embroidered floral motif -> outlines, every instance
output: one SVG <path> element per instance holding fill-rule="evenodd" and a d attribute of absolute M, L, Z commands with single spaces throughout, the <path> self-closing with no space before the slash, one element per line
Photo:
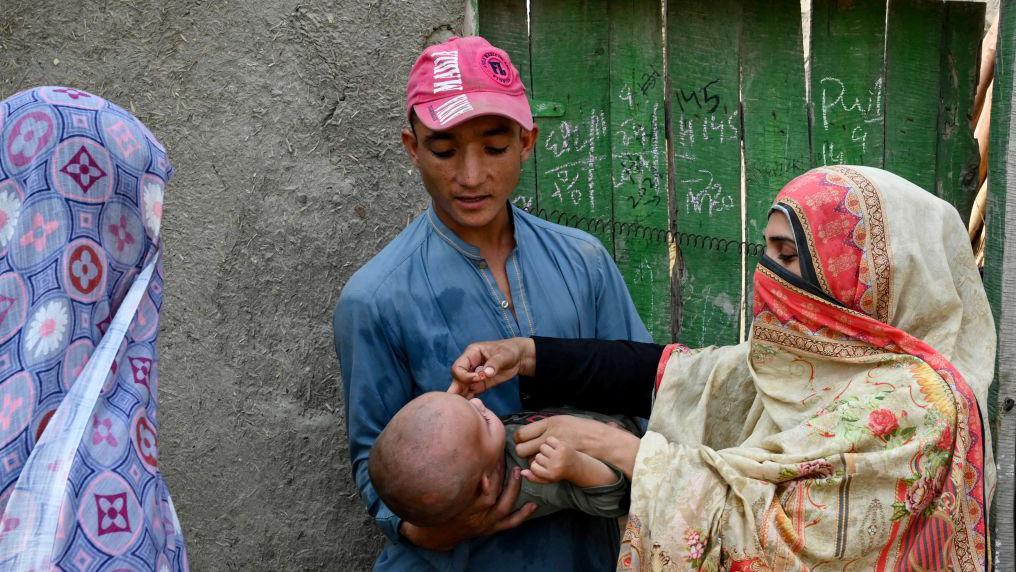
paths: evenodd
<path fill-rule="evenodd" d="M 834 240 L 846 235 L 851 232 L 856 221 L 841 219 L 842 220 L 833 221 L 821 227 L 818 233 L 819 238 L 823 240 Z"/>
<path fill-rule="evenodd" d="M 148 182 L 143 185 L 144 201 L 143 199 L 144 207 L 145 220 L 153 235 L 158 236 L 161 224 L 164 195 L 164 188 L 156 183 Z"/>
<path fill-rule="evenodd" d="M 953 443 L 953 430 L 949 427 L 943 427 L 941 433 L 939 441 L 935 444 L 937 448 L 942 451 L 951 451 Z"/>
<path fill-rule="evenodd" d="M 932 498 L 932 492 L 934 488 L 933 483 L 927 477 L 922 477 L 912 483 L 906 494 L 905 505 L 908 511 L 913 514 L 922 512 L 929 504 Z"/>
<path fill-rule="evenodd" d="M 27 332 L 27 347 L 36 357 L 46 355 L 56 349 L 64 337 L 69 321 L 65 306 L 59 301 L 54 300 L 47 303 L 33 316 Z"/>
<path fill-rule="evenodd" d="M 91 292 L 97 282 L 92 281 L 101 275 L 101 269 L 96 262 L 96 256 L 92 248 L 86 245 L 81 245 L 72 256 L 71 269 L 70 267 L 71 278 L 77 288 L 81 291 L 87 293 Z"/>
<path fill-rule="evenodd" d="M 7 430 L 10 426 L 15 413 L 22 407 L 23 400 L 20 396 L 15 398 L 9 395 L 4 395 L 3 400 L 2 407 L 0 407 L 0 429 Z"/>
<path fill-rule="evenodd" d="M 110 418 L 105 418 L 100 420 L 98 415 L 94 415 L 92 426 L 92 444 L 95 445 L 105 442 L 114 447 L 119 443 L 112 431 L 112 422 Z"/>
<path fill-rule="evenodd" d="M 797 476 L 802 477 L 806 476 L 825 477 L 833 476 L 835 471 L 833 465 L 824 459 L 818 459 L 799 463 L 797 466 Z"/>
<path fill-rule="evenodd" d="M 108 175 L 101 169 L 87 149 L 83 145 L 78 151 L 60 170 L 74 180 L 81 189 L 82 193 L 87 193 L 90 188 L 100 179 Z"/>
<path fill-rule="evenodd" d="M 147 387 L 149 384 L 149 376 L 153 361 L 147 358 L 131 357 L 129 361 L 131 368 L 134 383 L 144 385 Z"/>
<path fill-rule="evenodd" d="M 31 229 L 20 237 L 20 246 L 25 246 L 32 245 L 37 252 L 41 253 L 45 249 L 48 236 L 54 232 L 59 228 L 59 221 L 46 221 L 42 213 L 36 212 L 33 217 Z"/>
<path fill-rule="evenodd" d="M 145 462 L 154 467 L 157 466 L 157 437 L 146 418 L 141 417 L 136 426 L 136 437 L 140 455 Z"/>
<path fill-rule="evenodd" d="M 63 93 L 73 100 L 77 101 L 75 100 L 82 98 L 89 98 L 93 97 L 89 93 L 74 89 L 60 88 L 53 91 L 59 93 Z"/>
<path fill-rule="evenodd" d="M 116 247 L 119 252 L 122 252 L 126 246 L 133 244 L 135 241 L 135 237 L 128 231 L 128 223 L 126 215 L 121 215 L 119 222 L 109 225 L 109 231 L 113 236 L 116 242 Z"/>
<path fill-rule="evenodd" d="M 948 383 L 925 363 L 921 362 L 912 366 L 911 371 L 917 381 L 921 394 L 927 402 L 931 404 L 941 417 L 950 418 L 955 416 L 957 406 L 955 396 Z"/>
<path fill-rule="evenodd" d="M 693 568 L 697 568 L 701 566 L 706 550 L 706 545 L 704 540 L 704 536 L 702 532 L 693 528 L 687 528 L 684 533 L 684 539 L 686 543 L 686 550 L 687 554 L 685 558 Z"/>
<path fill-rule="evenodd" d="M 902 481 L 907 487 L 903 500 L 892 503 L 893 513 L 891 520 L 895 521 L 910 516 L 915 516 L 925 514 L 931 514 L 933 507 L 932 503 L 938 488 L 933 479 L 926 476 L 916 476 Z"/>
<path fill-rule="evenodd" d="M 887 439 L 899 428 L 899 424 L 896 415 L 891 411 L 887 409 L 878 409 L 873 411 L 869 414 L 867 426 L 874 436 L 881 438 Z"/>
<path fill-rule="evenodd" d="M 843 439 L 855 445 L 865 440 L 867 435 L 872 435 L 884 444 L 885 448 L 897 447 L 913 438 L 917 431 L 917 426 L 900 427 L 900 417 L 890 409 L 883 406 L 883 401 L 891 394 L 893 390 L 882 390 L 874 393 L 848 397 L 836 400 L 830 405 L 819 410 L 815 417 L 806 424 L 815 430 L 821 437 Z"/>
<path fill-rule="evenodd" d="M 5 191 L 0 193 L 0 248 L 6 247 L 13 235 L 18 218 L 23 204 L 13 192 Z"/>
<path fill-rule="evenodd" d="M 853 270 L 858 266 L 857 256 L 850 254 L 843 254 L 829 261 L 827 268 L 830 275 L 837 276 L 844 272 Z"/>
<path fill-rule="evenodd" d="M 17 125 L 12 133 L 12 140 L 9 147 L 10 153 L 15 156 L 20 156 L 26 160 L 33 157 L 48 141 L 52 126 L 43 114 L 36 114 L 32 116 L 28 116 Z"/>
<path fill-rule="evenodd" d="M 126 493 L 119 493 L 114 495 L 104 495 L 96 494 L 95 499 L 97 507 L 98 527 L 97 531 L 99 536 L 119 532 L 130 532 L 131 530 L 126 505 Z"/>

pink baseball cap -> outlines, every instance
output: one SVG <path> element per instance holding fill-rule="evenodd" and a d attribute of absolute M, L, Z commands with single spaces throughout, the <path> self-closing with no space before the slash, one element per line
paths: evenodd
<path fill-rule="evenodd" d="M 493 46 L 484 38 L 478 36 L 454 37 L 443 43 L 427 47 L 416 61 L 410 73 L 407 88 L 407 116 L 413 110 L 422 123 L 432 130 L 446 130 L 464 121 L 483 115 L 503 116 L 516 121 L 525 129 L 533 129 L 533 118 L 523 83 L 505 51 Z"/>

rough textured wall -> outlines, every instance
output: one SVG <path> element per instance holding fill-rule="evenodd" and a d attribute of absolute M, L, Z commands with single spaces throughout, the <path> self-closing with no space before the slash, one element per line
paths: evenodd
<path fill-rule="evenodd" d="M 381 541 L 361 506 L 349 471 L 338 371 L 331 339 L 331 308 L 348 277 L 425 206 L 425 195 L 399 144 L 404 83 L 409 67 L 432 33 L 461 28 L 464 0 L 397 1 L 393 0 L 141 0 L 127 1 L 0 0 L 0 99 L 35 84 L 62 84 L 93 91 L 134 112 L 166 145 L 177 172 L 167 190 L 165 224 L 167 285 L 161 337 L 160 456 L 188 540 L 194 570 L 357 570 L 369 568 Z"/>

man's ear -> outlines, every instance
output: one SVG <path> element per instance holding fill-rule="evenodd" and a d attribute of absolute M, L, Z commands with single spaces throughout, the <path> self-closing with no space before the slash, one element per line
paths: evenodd
<path fill-rule="evenodd" d="M 401 131 L 401 139 L 404 147 L 412 162 L 415 166 L 419 167 L 418 156 L 418 140 L 416 135 L 410 128 L 406 127 Z"/>
<path fill-rule="evenodd" d="M 539 132 L 539 128 L 535 124 L 531 130 L 521 129 L 520 132 L 520 140 L 522 145 L 521 158 L 522 162 L 525 162 L 529 157 L 535 147 Z"/>

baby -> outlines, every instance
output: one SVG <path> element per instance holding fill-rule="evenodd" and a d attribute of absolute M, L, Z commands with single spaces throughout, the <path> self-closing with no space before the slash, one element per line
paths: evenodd
<path fill-rule="evenodd" d="M 574 509 L 597 516 L 618 517 L 627 513 L 629 482 L 618 469 L 551 438 L 531 463 L 516 454 L 513 435 L 520 426 L 557 413 L 533 413 L 508 416 L 504 423 L 479 400 L 441 392 L 430 392 L 411 400 L 392 419 L 376 440 L 368 461 L 369 476 L 380 497 L 391 510 L 406 521 L 418 526 L 433 526 L 451 521 L 484 494 L 499 495 L 513 467 L 520 466 L 525 477 L 515 509 L 533 501 L 539 507 L 532 517 L 542 516 L 564 509 Z M 573 415 L 621 425 L 627 430 L 639 435 L 638 426 L 631 420 L 584 412 L 567 412 Z"/>

